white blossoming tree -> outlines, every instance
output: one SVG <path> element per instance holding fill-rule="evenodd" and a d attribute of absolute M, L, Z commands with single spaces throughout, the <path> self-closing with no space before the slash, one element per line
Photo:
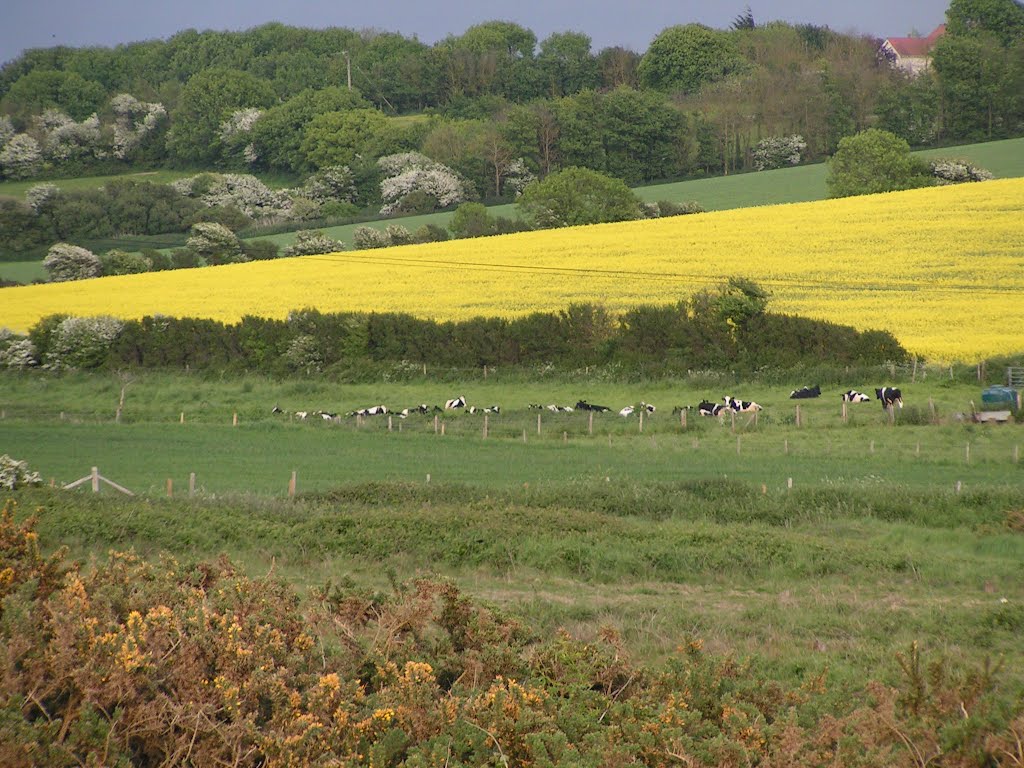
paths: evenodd
<path fill-rule="evenodd" d="M 28 134 L 17 134 L 8 141 L 0 152 L 0 174 L 9 179 L 26 179 L 38 174 L 42 166 L 43 155 L 38 142 Z"/>
<path fill-rule="evenodd" d="M 284 257 L 331 253 L 344 250 L 344 243 L 328 237 L 320 230 L 302 230 L 297 232 L 295 241 L 284 250 Z"/>
<path fill-rule="evenodd" d="M 254 176 L 247 174 L 202 174 L 173 182 L 172 186 L 186 196 L 196 198 L 209 207 L 233 206 L 254 220 L 265 222 L 290 219 L 293 206 L 292 198 L 285 192 L 272 190 Z"/>
<path fill-rule="evenodd" d="M 66 243 L 55 243 L 49 250 L 43 262 L 43 266 L 49 274 L 52 282 L 59 282 L 79 280 L 95 277 L 101 275 L 101 264 L 99 258 L 90 251 L 82 247 Z"/>
<path fill-rule="evenodd" d="M 101 134 L 99 118 L 95 113 L 79 123 L 58 110 L 50 109 L 34 119 L 37 129 L 43 138 L 42 147 L 44 158 L 56 165 L 65 164 L 69 162 L 103 157 L 107 154 L 101 145 Z"/>
<path fill-rule="evenodd" d="M 44 368 L 54 370 L 95 368 L 103 364 L 111 347 L 124 328 L 124 322 L 117 318 L 109 316 L 69 317 L 61 321 L 50 336 L 48 348 L 44 357 Z"/>
<path fill-rule="evenodd" d="M 260 158 L 255 144 L 251 141 L 252 130 L 258 120 L 265 113 L 261 109 L 251 107 L 236 110 L 220 125 L 219 136 L 228 157 L 239 157 L 250 166 Z"/>
<path fill-rule="evenodd" d="M 222 224 L 210 222 L 202 222 L 192 225 L 191 233 L 186 243 L 187 248 L 204 260 L 207 265 L 217 265 L 246 262 L 250 259 L 243 253 L 237 236 Z"/>
<path fill-rule="evenodd" d="M 807 145 L 802 136 L 797 135 L 767 137 L 758 142 L 752 153 L 753 164 L 756 170 L 769 170 L 798 164 Z"/>
<path fill-rule="evenodd" d="M 154 132 L 167 115 L 165 107 L 160 103 L 143 102 L 128 93 L 121 93 L 111 99 L 110 106 L 115 116 L 111 152 L 117 159 L 125 159 L 146 137 Z"/>
<path fill-rule="evenodd" d="M 55 184 L 49 183 L 43 183 L 34 185 L 27 190 L 25 194 L 26 202 L 33 211 L 38 215 L 42 210 L 48 201 L 59 193 L 59 189 Z"/>
<path fill-rule="evenodd" d="M 382 157 L 377 161 L 385 176 L 381 183 L 381 190 L 383 205 L 380 211 L 381 215 L 389 215 L 415 207 L 418 211 L 425 207 L 442 208 L 459 204 L 471 196 L 471 186 L 452 169 L 415 152 L 409 152 Z M 416 201 L 415 206 L 410 206 L 411 199 Z"/>

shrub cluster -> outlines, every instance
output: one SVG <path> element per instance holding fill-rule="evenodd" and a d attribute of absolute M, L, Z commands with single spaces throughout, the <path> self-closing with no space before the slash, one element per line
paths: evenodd
<path fill-rule="evenodd" d="M 422 766 L 537 765 L 620 766 L 855 765 L 868 767 L 935 763 L 968 767 L 998 765 L 1020 747 L 1024 710 L 999 701 L 996 669 L 956 675 L 941 659 L 929 663 L 916 644 L 896 659 L 903 677 L 899 688 L 872 682 L 849 698 L 829 699 L 821 677 L 794 688 L 765 678 L 749 662 L 706 653 L 699 638 L 683 638 L 675 654 L 657 669 L 635 663 L 614 629 L 604 629 L 589 642 L 562 632 L 548 638 L 471 599 L 450 583 L 420 578 L 377 594 L 345 584 L 317 588 L 306 602 L 274 578 L 249 579 L 228 562 L 183 564 L 166 555 L 153 564 L 120 552 L 88 571 L 59 552 L 43 557 L 32 519 L 18 523 L 10 501 L 0 514 L 0 644 L 0 764 L 13 768 L 46 765 Z"/>
<path fill-rule="evenodd" d="M 674 306 L 640 306 L 617 318 L 598 304 L 573 305 L 557 313 L 536 313 L 515 319 L 481 317 L 459 322 L 439 322 L 396 313 L 324 313 L 309 309 L 292 312 L 285 321 L 249 316 L 234 324 L 195 318 L 150 317 L 125 322 L 114 336 L 80 338 L 77 348 L 90 351 L 72 356 L 64 345 L 66 318 L 45 318 L 29 332 L 39 360 L 79 367 L 155 367 L 250 370 L 276 375 L 350 368 L 356 363 L 408 361 L 446 367 L 541 365 L 556 361 L 572 366 L 622 364 L 653 373 L 682 373 L 688 370 L 758 369 L 817 364 L 877 364 L 907 360 L 907 353 L 887 331 L 861 331 L 823 321 L 766 312 L 767 294 L 748 281 L 736 280 L 714 292 L 704 291 Z M 85 333 L 87 325 L 76 318 L 76 333 Z"/>

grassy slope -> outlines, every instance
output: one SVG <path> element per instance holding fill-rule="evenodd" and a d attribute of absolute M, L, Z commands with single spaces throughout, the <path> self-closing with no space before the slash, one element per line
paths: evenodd
<path fill-rule="evenodd" d="M 667 200 L 677 202 L 696 200 L 707 210 L 719 210 L 826 199 L 827 193 L 825 182 L 828 165 L 822 163 L 793 168 L 671 183 L 636 188 L 636 193 L 645 201 Z M 953 157 L 966 159 L 990 170 L 999 178 L 1024 177 L 1024 138 L 1007 140 L 924 151 L 919 153 L 925 157 Z M 446 226 L 452 215 L 451 211 L 399 219 L 331 227 L 324 230 L 327 235 L 352 247 L 352 232 L 358 226 L 372 226 L 382 229 L 391 223 L 397 223 L 412 231 L 428 223 Z M 0 277 L 24 282 L 46 276 L 39 262 L 0 263 Z M 31 183 L 25 182 L 0 182 L 0 194 L 22 195 Z M 77 188 L 98 185 L 110 177 L 53 182 L 62 186 L 73 185 Z M 278 244 L 282 249 L 294 242 L 295 232 L 289 232 L 263 237 Z M 516 217 L 515 205 L 508 204 L 489 208 L 493 216 Z M 173 175 L 164 180 L 168 181 L 188 174 L 176 172 L 159 172 Z"/>

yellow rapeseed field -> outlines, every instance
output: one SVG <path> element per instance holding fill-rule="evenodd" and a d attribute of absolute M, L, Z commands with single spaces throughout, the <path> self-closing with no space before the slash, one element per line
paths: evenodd
<path fill-rule="evenodd" d="M 58 312 L 76 315 L 112 314 L 126 319 L 158 314 L 236 321 L 246 314 L 282 318 L 291 310 L 312 307 L 325 311 L 398 311 L 443 320 L 485 315 L 513 316 L 561 309 L 574 302 L 598 302 L 615 311 L 643 303 L 669 303 L 735 275 L 753 279 L 773 292 L 771 309 L 872 329 L 888 329 L 913 353 L 935 360 L 972 360 L 1024 350 L 1024 178 L 834 200 L 724 211 L 697 215 L 216 267 L 4 289 L 0 294 L 0 325 L 22 333 L 44 316 Z"/>

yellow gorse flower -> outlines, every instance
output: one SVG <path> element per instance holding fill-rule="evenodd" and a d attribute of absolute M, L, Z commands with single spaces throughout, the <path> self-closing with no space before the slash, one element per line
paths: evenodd
<path fill-rule="evenodd" d="M 281 319 L 294 310 L 310 307 L 326 312 L 394 311 L 440 320 L 459 320 L 481 315 L 515 317 L 538 311 L 556 311 L 578 302 L 597 302 L 616 312 L 641 304 L 671 303 L 735 275 L 755 280 L 772 292 L 771 310 L 892 332 L 912 353 L 937 360 L 972 359 L 1024 350 L 1020 327 L 1024 309 L 1024 179 L 1010 179 L 824 201 L 713 212 L 704 214 L 249 263 L 4 289 L 0 324 L 21 334 L 49 314 L 112 315 L 126 319 L 160 315 L 209 318 L 232 323 L 247 315 Z"/>

